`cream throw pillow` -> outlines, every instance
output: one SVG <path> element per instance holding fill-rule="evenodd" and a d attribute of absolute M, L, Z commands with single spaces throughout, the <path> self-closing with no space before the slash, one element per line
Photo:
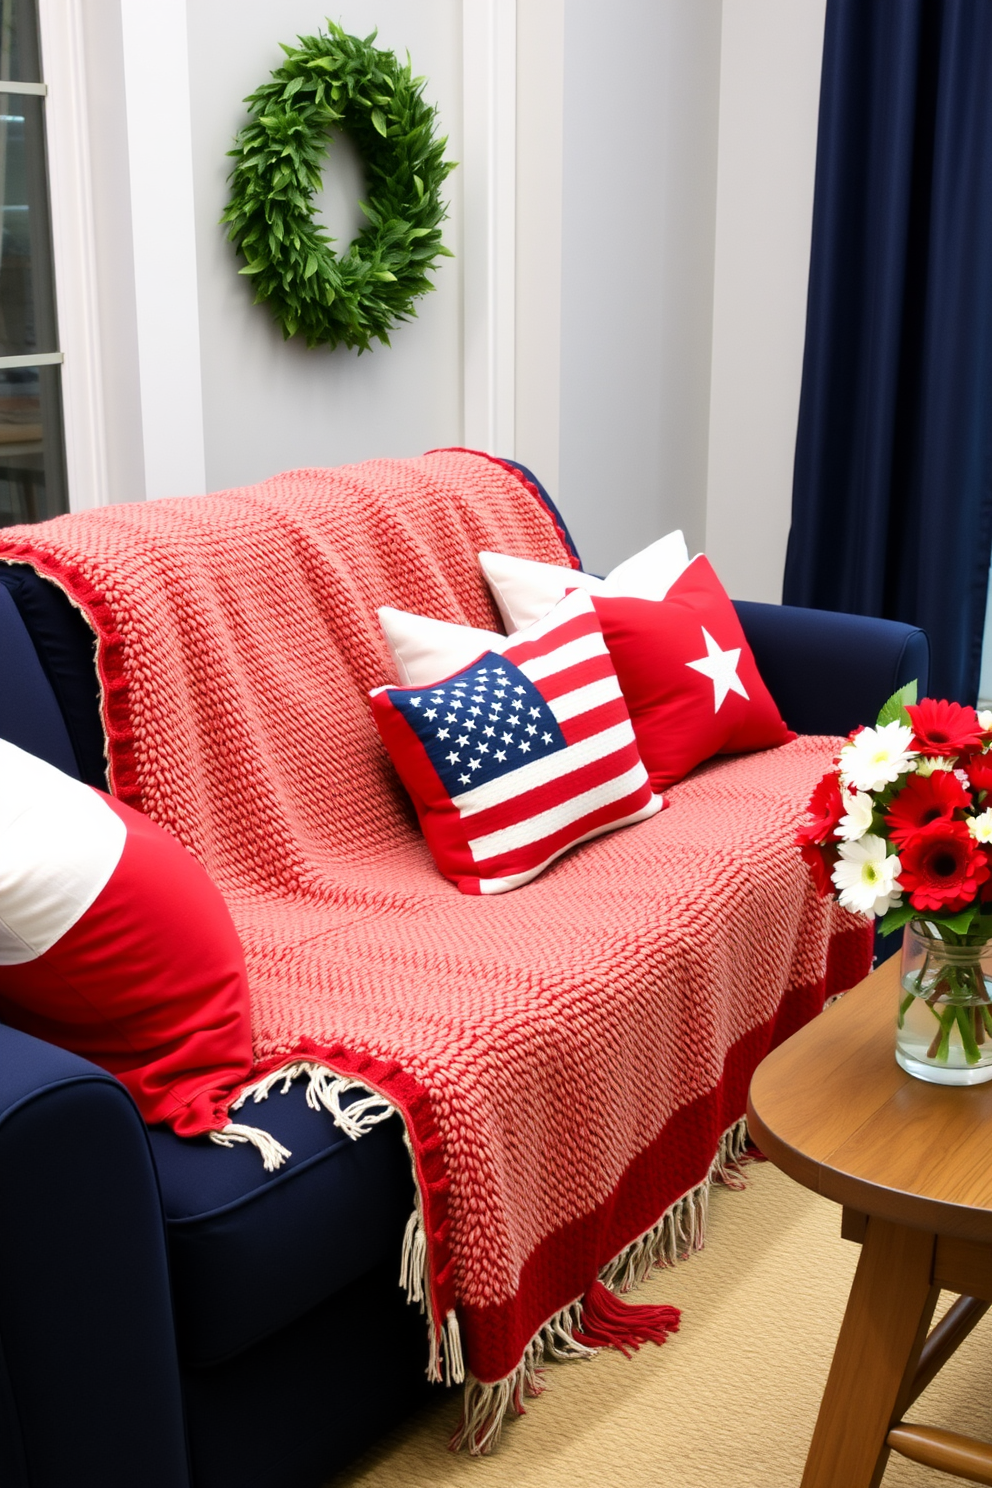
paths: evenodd
<path fill-rule="evenodd" d="M 568 589 L 581 588 L 593 593 L 660 601 L 688 564 L 689 558 L 682 530 L 675 530 L 629 558 L 612 570 L 605 579 L 577 570 L 486 551 L 480 552 L 479 561 L 509 635 L 544 617 L 565 594 Z"/>

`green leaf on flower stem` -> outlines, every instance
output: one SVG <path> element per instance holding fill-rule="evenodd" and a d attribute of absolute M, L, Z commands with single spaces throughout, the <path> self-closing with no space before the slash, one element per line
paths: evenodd
<path fill-rule="evenodd" d="M 953 916 L 927 916 L 940 927 L 948 929 L 955 934 L 966 934 L 970 928 L 977 909 L 977 905 L 971 905 L 959 913 Z"/>
<path fill-rule="evenodd" d="M 919 912 L 908 903 L 890 908 L 886 913 L 877 927 L 880 934 L 887 936 L 902 928 L 913 919 L 919 917 Z"/>
<path fill-rule="evenodd" d="M 918 696 L 918 683 L 916 678 L 897 690 L 884 704 L 877 717 L 876 727 L 882 727 L 895 721 L 908 726 L 912 724 L 906 709 L 906 704 L 916 704 Z"/>

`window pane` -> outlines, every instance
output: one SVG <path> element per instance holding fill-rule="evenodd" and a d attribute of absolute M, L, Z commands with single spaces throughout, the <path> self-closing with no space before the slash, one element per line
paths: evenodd
<path fill-rule="evenodd" d="M 21 81 L 41 81 L 35 0 L 0 0 L 0 78 Z"/>
<path fill-rule="evenodd" d="M 0 368 L 0 525 L 41 520 L 66 510 L 59 366 L 36 368 Z"/>
<path fill-rule="evenodd" d="M 0 198 L 3 226 L 0 238 L 0 357 L 58 350 L 55 329 L 47 186 L 41 97 L 0 93 Z"/>

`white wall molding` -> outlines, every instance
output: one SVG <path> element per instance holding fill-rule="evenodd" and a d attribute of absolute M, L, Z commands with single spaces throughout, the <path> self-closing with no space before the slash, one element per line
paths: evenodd
<path fill-rule="evenodd" d="M 106 430 L 99 332 L 99 310 L 83 35 L 83 0 L 41 0 L 39 9 L 43 71 L 49 90 L 45 106 L 59 337 L 65 357 L 62 381 L 68 485 L 71 510 L 80 510 L 104 504 L 108 499 Z"/>
<path fill-rule="evenodd" d="M 517 20 L 516 254 L 515 455 L 538 475 L 555 499 L 559 489 L 561 387 L 562 246 L 565 0 L 543 0 L 519 5 Z"/>
<path fill-rule="evenodd" d="M 128 137 L 135 294 L 146 498 L 200 494 L 206 489 L 202 390 L 186 0 L 120 0 Z"/>
<path fill-rule="evenodd" d="M 515 451 L 515 313 L 516 201 L 516 0 L 462 0 L 463 52 L 464 353 L 464 439 L 467 446 L 512 457 Z"/>

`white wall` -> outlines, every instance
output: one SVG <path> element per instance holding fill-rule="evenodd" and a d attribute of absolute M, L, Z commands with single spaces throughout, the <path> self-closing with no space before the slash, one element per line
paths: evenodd
<path fill-rule="evenodd" d="M 228 148 L 246 116 L 242 98 L 266 79 L 281 58 L 278 44 L 319 28 L 324 14 L 308 0 L 189 0 L 187 12 L 206 482 L 209 490 L 252 482 L 289 467 L 333 465 L 379 455 L 407 455 L 460 440 L 462 423 L 461 302 L 460 259 L 441 259 L 434 291 L 419 302 L 418 319 L 398 328 L 391 346 L 360 355 L 344 348 L 309 350 L 295 339 L 286 343 L 266 307 L 253 305 L 249 279 L 236 273 L 239 263 L 218 222 L 227 200 Z M 461 43 L 460 0 L 350 0 L 333 14 L 347 30 L 363 37 L 378 26 L 380 44 L 402 56 L 409 47 L 416 72 L 428 76 L 427 97 L 438 105 L 441 129 L 449 135 L 449 158 L 459 159 L 461 127 Z M 453 218 L 445 227 L 445 241 L 460 255 L 460 180 L 456 170 L 447 183 Z"/>
<path fill-rule="evenodd" d="M 198 262 L 186 0 L 120 0 L 133 274 L 146 498 L 201 494 L 207 490 L 201 374 L 200 319 L 197 306 Z M 147 66 L 153 55 L 157 66 Z"/>
<path fill-rule="evenodd" d="M 693 549 L 705 546 L 732 595 L 778 602 L 790 519 L 793 459 L 803 352 L 821 55 L 826 0 L 618 0 L 609 12 L 610 34 L 625 37 L 623 91 L 604 107 L 602 10 L 590 0 L 519 0 L 517 60 L 517 455 L 541 474 L 558 501 L 589 567 L 602 571 L 674 526 L 682 526 Z"/>
<path fill-rule="evenodd" d="M 706 506 L 706 551 L 733 597 L 779 602 L 790 519 L 794 452 L 804 340 L 820 73 L 826 0 L 723 0 L 708 487 Z"/>
<path fill-rule="evenodd" d="M 72 488 L 75 506 L 248 483 L 293 466 L 324 465 L 466 441 L 519 457 L 541 476 L 561 506 L 589 566 L 602 571 L 677 524 L 710 555 L 735 596 L 778 600 L 787 531 L 804 324 L 824 0 L 616 0 L 608 15 L 588 0 L 347 0 L 341 23 L 403 54 L 408 46 L 459 166 L 447 183 L 452 212 L 444 233 L 457 258 L 439 262 L 436 291 L 419 302 L 419 318 L 397 328 L 392 345 L 362 356 L 284 341 L 266 306 L 256 306 L 219 220 L 227 199 L 228 148 L 246 116 L 242 99 L 281 61 L 278 43 L 322 24 L 305 0 L 41 0 L 48 73 L 81 74 L 80 117 L 87 121 L 90 218 L 62 236 L 62 320 L 74 339 L 65 363 L 70 443 L 103 416 L 104 428 Z M 73 117 L 64 110 L 51 144 L 57 232 L 72 216 L 66 185 L 76 169 Z M 331 150 L 323 202 L 347 223 L 357 189 L 354 153 Z M 93 255 L 90 315 L 75 315 L 77 242 Z M 604 70 L 604 25 L 624 68 Z M 74 392 L 90 377 L 93 415 Z"/>
<path fill-rule="evenodd" d="M 561 329 L 560 503 L 586 565 L 601 572 L 675 526 L 683 527 L 692 546 L 704 540 L 720 59 L 721 0 L 614 0 L 607 14 L 597 0 L 569 0 L 565 7 Z"/>
<path fill-rule="evenodd" d="M 520 0 L 517 16 L 516 116 L 515 393 L 515 456 L 533 470 L 552 493 L 559 493 L 561 345 L 562 195 L 565 9 L 567 0 Z"/>

